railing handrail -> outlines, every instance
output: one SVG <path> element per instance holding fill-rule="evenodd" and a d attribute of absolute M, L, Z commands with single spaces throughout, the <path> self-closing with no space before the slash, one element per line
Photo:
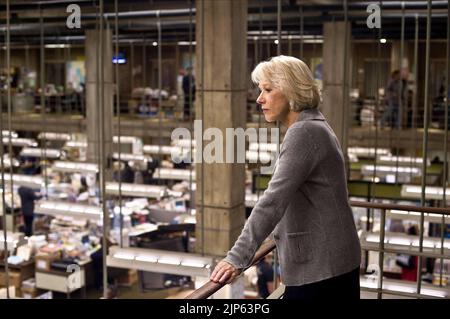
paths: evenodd
<path fill-rule="evenodd" d="M 352 207 L 358 207 L 388 210 L 415 211 L 414 212 L 432 213 L 446 215 L 450 215 L 450 208 L 425 207 L 409 205 L 377 203 L 358 201 L 348 201 Z M 216 283 L 211 280 L 190 294 L 184 299 L 206 299 L 226 285 L 225 283 Z M 262 244 L 256 253 L 252 261 L 251 266 L 254 265 L 262 259 L 275 248 L 275 243 L 272 239 Z"/>
<path fill-rule="evenodd" d="M 353 207 L 358 207 L 378 209 L 390 210 L 413 211 L 415 212 L 432 213 L 444 215 L 450 215 L 450 208 L 428 207 L 417 206 L 409 205 L 395 204 L 377 203 L 358 201 L 349 201 L 350 205 Z"/>
<path fill-rule="evenodd" d="M 209 297 L 227 284 L 225 283 L 216 283 L 211 280 L 205 284 L 201 287 L 196 290 L 186 297 L 185 299 L 205 299 Z M 267 242 L 263 243 L 256 253 L 251 263 L 251 267 L 257 263 L 265 257 L 269 253 L 275 248 L 275 242 L 272 240 L 268 240 Z"/>

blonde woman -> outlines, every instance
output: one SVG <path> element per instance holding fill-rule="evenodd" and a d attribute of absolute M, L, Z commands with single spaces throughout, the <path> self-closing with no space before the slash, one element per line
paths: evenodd
<path fill-rule="evenodd" d="M 252 74 L 252 79 L 261 91 L 256 103 L 261 105 L 266 121 L 271 122 L 280 121 L 287 129 L 273 175 L 267 189 L 255 206 L 241 234 L 225 259 L 218 263 L 210 277 L 213 282 L 228 283 L 248 267 L 255 253 L 263 241 L 272 233 L 278 250 L 282 281 L 286 286 L 283 299 L 309 299 L 336 298 L 359 299 L 359 267 L 361 259 L 361 250 L 348 197 L 343 153 L 335 134 L 318 108 L 320 97 L 310 70 L 306 64 L 297 58 L 286 56 L 278 56 L 257 65 Z"/>

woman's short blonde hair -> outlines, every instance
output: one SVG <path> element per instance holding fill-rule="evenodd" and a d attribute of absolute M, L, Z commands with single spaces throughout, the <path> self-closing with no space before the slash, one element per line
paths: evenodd
<path fill-rule="evenodd" d="M 266 81 L 275 87 L 281 90 L 289 102 L 292 111 L 300 112 L 305 109 L 312 109 L 318 107 L 320 100 L 319 91 L 311 72 L 308 66 L 302 61 L 294 57 L 281 55 L 271 58 L 270 60 L 259 63 L 252 72 L 251 77 L 254 83 L 258 84 L 262 81 Z"/>

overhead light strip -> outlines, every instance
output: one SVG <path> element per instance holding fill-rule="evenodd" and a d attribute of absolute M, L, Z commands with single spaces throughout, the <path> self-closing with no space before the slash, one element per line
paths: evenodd
<path fill-rule="evenodd" d="M 187 253 L 153 249 L 131 248 L 121 248 L 118 246 L 114 246 L 109 249 L 107 261 L 108 266 L 115 267 L 133 269 L 163 273 L 198 276 L 203 276 L 208 277 L 210 273 L 210 269 L 213 262 L 213 258 Z"/>
<path fill-rule="evenodd" d="M 91 173 L 98 173 L 99 169 L 98 168 L 98 164 L 92 163 L 71 162 L 61 161 L 55 161 L 52 166 L 52 169 L 56 171 L 70 172 Z"/>
<path fill-rule="evenodd" d="M 192 175 L 192 179 L 196 179 L 196 174 L 194 170 L 182 169 L 157 168 L 152 176 L 157 179 L 178 180 L 184 180 L 189 181 Z"/>
<path fill-rule="evenodd" d="M 402 281 L 401 282 L 383 278 L 383 283 L 382 288 L 388 291 L 406 293 L 415 294 L 417 291 L 416 285 L 413 283 L 409 283 Z M 425 287 L 421 289 L 421 295 L 440 298 L 449 298 L 449 292 L 442 288 L 425 288 Z M 378 285 L 377 281 L 372 280 L 367 276 L 360 276 L 360 285 L 362 288 L 377 289 Z M 383 294 L 390 294 L 387 292 L 383 292 Z"/>
<path fill-rule="evenodd" d="M 70 134 L 62 133 L 44 132 L 43 132 L 38 135 L 38 139 L 42 139 L 58 141 L 69 141 L 71 140 L 71 136 Z"/>
<path fill-rule="evenodd" d="M 31 148 L 24 148 L 20 153 L 21 156 L 37 157 L 39 158 L 44 154 L 48 158 L 54 158 L 52 159 L 60 158 L 62 154 L 60 150 L 56 149 L 51 149 Z"/>
<path fill-rule="evenodd" d="M 126 196 L 143 197 L 147 197 L 159 199 L 167 195 L 167 187 L 163 186 L 153 185 L 141 184 L 121 183 L 121 189 L 122 195 Z M 114 195 L 119 195 L 119 183 L 113 182 L 106 182 L 106 190 L 107 194 Z"/>
<path fill-rule="evenodd" d="M 36 213 L 47 215 L 58 216 L 65 216 L 78 217 L 96 220 L 100 220 L 103 216 L 103 212 L 101 207 L 97 206 L 76 204 L 75 203 L 51 201 L 45 200 L 37 203 L 36 208 Z"/>

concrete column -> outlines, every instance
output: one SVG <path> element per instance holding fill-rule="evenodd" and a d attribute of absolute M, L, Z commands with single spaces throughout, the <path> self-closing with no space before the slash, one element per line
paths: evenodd
<path fill-rule="evenodd" d="M 349 121 L 350 111 L 349 87 L 350 83 L 351 39 L 351 23 L 347 24 L 348 37 L 347 46 L 345 50 L 345 22 L 326 22 L 324 25 L 323 62 L 323 104 L 321 109 L 328 122 L 333 129 L 340 143 L 344 153 L 346 153 Z M 347 80 L 344 84 L 344 54 L 347 61 Z M 346 87 L 347 95 L 344 102 L 344 86 Z"/>
<path fill-rule="evenodd" d="M 197 63 L 195 71 L 197 95 L 196 96 L 196 120 L 203 120 L 203 131 L 212 127 L 220 129 L 223 135 L 224 147 L 226 142 L 225 128 L 245 128 L 246 120 L 247 41 L 245 35 L 247 28 L 247 1 L 222 0 L 220 1 L 196 0 L 196 49 Z M 202 177 L 202 164 L 196 164 L 197 183 L 196 200 L 197 223 L 196 228 L 196 252 L 223 257 L 232 246 L 240 233 L 245 222 L 245 207 L 244 203 L 245 181 L 245 164 L 237 164 L 203 163 L 204 174 Z M 203 141 L 203 148 L 212 141 Z M 202 34 L 202 26 L 204 22 L 204 34 Z M 202 115 L 202 99 L 204 112 Z"/>
<path fill-rule="evenodd" d="M 103 124 L 104 130 L 105 159 L 112 154 L 112 133 L 113 111 L 113 94 L 114 90 L 113 77 L 112 50 L 112 33 L 109 28 L 103 31 L 103 53 L 101 57 L 102 63 L 97 58 L 97 50 L 100 50 L 99 46 L 100 40 L 98 30 L 86 30 L 85 54 L 86 58 L 86 86 L 87 140 L 88 144 L 87 153 L 87 161 L 97 163 L 100 152 L 100 140 L 99 131 L 100 120 Z M 99 101 L 97 101 L 97 84 L 99 88 L 98 94 L 100 94 L 100 74 L 97 72 L 103 67 L 104 77 L 104 111 L 103 118 L 100 118 L 101 112 Z M 101 64 L 97 68 L 97 63 Z"/>

